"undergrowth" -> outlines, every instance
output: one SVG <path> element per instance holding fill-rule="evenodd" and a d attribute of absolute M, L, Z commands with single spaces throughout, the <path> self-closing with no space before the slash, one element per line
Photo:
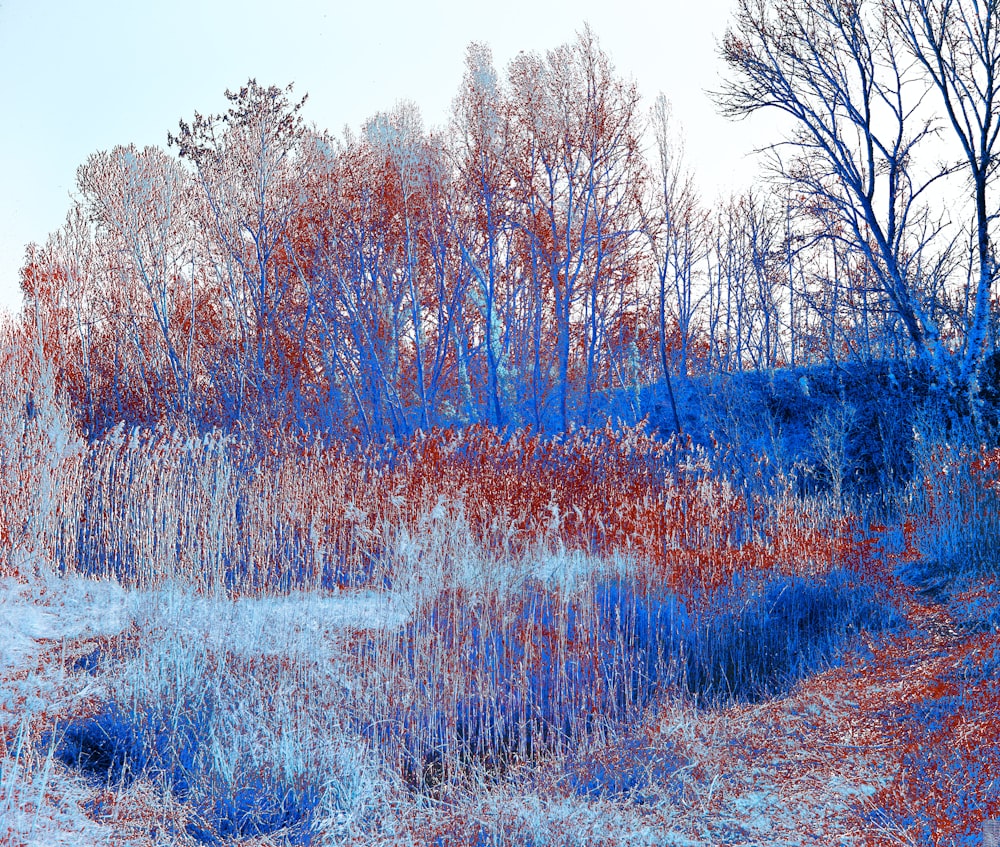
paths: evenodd
<path fill-rule="evenodd" d="M 217 844 L 222 839 L 244 838 L 280 832 L 289 845 L 308 844 L 313 828 L 313 814 L 318 801 L 316 789 L 309 785 L 291 785 L 273 774 L 248 768 L 245 763 L 233 762 L 231 771 L 210 759 L 215 729 L 211 705 L 180 703 L 176 709 L 156 708 L 124 709 L 112 700 L 95 715 L 71 722 L 62 732 L 55 758 L 112 788 L 127 788 L 137 779 L 144 778 L 161 782 L 179 802 L 190 806 L 191 819 L 185 827 L 186 833 L 202 843 Z"/>
<path fill-rule="evenodd" d="M 468 803 L 477 793 L 547 776 L 567 800 L 661 805 L 679 802 L 676 773 L 691 763 L 644 731 L 666 702 L 689 702 L 694 713 L 782 696 L 806 676 L 834 663 L 860 632 L 881 633 L 901 623 L 886 592 L 886 532 L 827 500 L 799 500 L 780 487 L 737 488 L 716 470 L 719 457 L 688 444 L 657 442 L 640 430 L 582 432 L 553 441 L 474 430 L 428 434 L 387 453 L 364 455 L 321 444 L 284 444 L 262 457 L 221 436 L 114 432 L 89 447 L 81 465 L 79 503 L 49 518 L 51 546 L 64 570 L 118 578 L 147 603 L 137 616 L 139 651 L 112 659 L 82 657 L 75 666 L 108 692 L 103 705 L 62 725 L 58 760 L 124 792 L 149 780 L 185 809 L 180 831 L 204 843 L 272 836 L 308 844 L 320 833 L 336 832 L 336 844 L 399 825 L 399 809 Z M 311 614 L 303 598 L 366 596 L 404 611 L 342 625 Z M 284 594 L 303 620 L 257 615 Z"/>

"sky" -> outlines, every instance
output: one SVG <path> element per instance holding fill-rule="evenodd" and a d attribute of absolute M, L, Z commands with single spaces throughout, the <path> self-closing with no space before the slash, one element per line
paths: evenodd
<path fill-rule="evenodd" d="M 686 158 L 707 201 L 749 184 L 758 166 L 752 151 L 768 142 L 766 118 L 735 124 L 719 116 L 707 92 L 719 87 L 723 68 L 717 52 L 736 0 L 506 0 L 502 2 L 366 0 L 284 0 L 270 4 L 253 0 L 146 0 L 0 0 L 0 309 L 15 313 L 22 305 L 17 276 L 28 242 L 42 242 L 62 224 L 70 207 L 76 171 L 91 153 L 128 143 L 166 147 L 167 133 L 195 114 L 225 111 L 224 90 L 237 88 L 252 77 L 264 85 L 295 83 L 295 95 L 309 94 L 303 117 L 320 128 L 338 133 L 346 126 L 357 130 L 368 117 L 405 99 L 418 104 L 426 127 L 444 126 L 462 78 L 466 46 L 473 40 L 489 44 L 500 76 L 520 50 L 543 52 L 570 41 L 588 22 L 621 76 L 635 80 L 647 105 L 662 91 L 671 100 L 675 118 L 683 130 Z"/>

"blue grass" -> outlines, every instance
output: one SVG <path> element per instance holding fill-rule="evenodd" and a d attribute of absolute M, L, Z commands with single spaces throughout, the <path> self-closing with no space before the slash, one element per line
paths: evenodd
<path fill-rule="evenodd" d="M 665 592 L 661 594 L 639 593 L 625 580 L 601 584 L 595 594 L 601 630 L 603 669 L 607 681 L 615 683 L 616 702 L 612 704 L 624 716 L 627 704 L 641 707 L 655 697 L 662 684 L 681 685 L 705 706 L 730 701 L 752 702 L 785 693 L 798 680 L 831 662 L 861 629 L 876 633 L 899 625 L 902 619 L 866 585 L 856 584 L 843 572 L 834 572 L 823 580 L 781 577 L 759 588 L 736 581 L 714 598 L 707 611 L 694 616 L 678 599 Z"/>
<path fill-rule="evenodd" d="M 638 805 L 655 803 L 667 798 L 662 796 L 665 792 L 670 799 L 676 799 L 680 792 L 680 786 L 673 776 L 686 762 L 671 749 L 652 748 L 636 739 L 630 738 L 616 744 L 612 750 L 582 758 L 571 756 L 564 765 L 569 784 L 576 796 L 594 799 L 627 799 Z"/>
<path fill-rule="evenodd" d="M 853 581 L 847 573 L 837 570 L 822 580 L 797 577 L 780 577 L 741 600 L 739 592 L 732 592 L 719 608 L 697 626 L 686 641 L 686 688 L 698 701 L 709 704 L 730 701 L 755 702 L 786 693 L 798 680 L 836 661 L 838 654 L 863 630 L 876 633 L 901 626 L 903 618 L 869 585 Z"/>
<path fill-rule="evenodd" d="M 398 645 L 423 689 L 433 691 L 442 682 L 422 668 L 416 646 L 434 636 L 443 654 L 461 654 L 465 676 L 489 687 L 496 696 L 489 698 L 473 693 L 460 698 L 449 710 L 422 714 L 410 710 L 394 714 L 389 722 L 381 724 L 392 737 L 381 736 L 381 744 L 400 745 L 405 752 L 404 775 L 411 784 L 430 788 L 444 776 L 441 772 L 453 759 L 468 764 L 476 763 L 490 771 L 502 772 L 513 758 L 530 757 L 560 736 L 569 738 L 571 717 L 561 705 L 560 697 L 567 692 L 567 679 L 577 690 L 586 690 L 593 681 L 585 669 L 574 669 L 558 659 L 557 633 L 561 624 L 571 641 L 576 635 L 576 610 L 559 603 L 540 583 L 528 583 L 519 599 L 518 615 L 503 621 L 493 607 L 471 603 L 445 592 L 422 617 L 408 625 Z"/>
<path fill-rule="evenodd" d="M 214 585 L 215 577 L 209 570 L 199 576 L 208 588 L 222 588 L 232 594 L 286 594 L 295 590 L 317 588 L 328 590 L 368 587 L 391 588 L 391 580 L 385 565 L 389 554 L 379 548 L 359 557 L 356 550 L 339 549 L 319 554 L 303 528 L 277 522 L 266 536 L 269 542 L 263 551 L 247 540 L 253 537 L 259 542 L 260 530 L 247 515 L 246 493 L 241 492 L 231 500 L 233 532 L 223 541 L 219 551 L 221 585 Z M 75 531 L 75 545 L 59 544 L 57 551 L 60 570 L 100 578 L 111 577 L 124 585 L 142 585 L 148 563 L 142 552 L 130 539 L 123 516 L 129 507 L 118 491 L 94 473 L 87 484 L 79 527 Z M 141 455 L 128 457 L 129 484 L 141 461 L 147 461 L 155 471 L 159 467 L 155 459 Z M 243 474 L 241 487 L 249 486 L 254 470 L 241 466 L 237 469 Z M 154 524 L 145 528 L 154 535 L 172 530 Z M 181 532 L 176 539 L 177 551 L 188 541 Z"/>
<path fill-rule="evenodd" d="M 644 707 L 656 693 L 661 683 L 672 681 L 672 674 L 683 645 L 693 630 L 692 620 L 684 606 L 678 599 L 666 592 L 659 594 L 640 592 L 627 580 L 619 579 L 598 584 L 594 598 L 599 628 L 596 647 L 600 650 L 602 673 L 611 695 L 610 701 L 601 705 L 624 718 L 630 718 L 630 711 Z"/>
<path fill-rule="evenodd" d="M 212 706 L 190 707 L 172 716 L 162 709 L 124 710 L 112 701 L 94 716 L 74 721 L 66 727 L 54 755 L 59 761 L 104 784 L 126 787 L 141 777 L 163 781 L 179 801 L 188 803 L 195 813 L 195 822 L 188 826 L 188 835 L 202 843 L 213 844 L 283 831 L 287 843 L 306 846 L 312 838 L 312 816 L 319 799 L 316 791 L 308 786 L 290 786 L 269 775 L 238 773 L 231 783 L 214 770 L 204 749 L 211 733 Z"/>
<path fill-rule="evenodd" d="M 642 592 L 624 577 L 600 583 L 584 605 L 563 600 L 541 583 L 530 581 L 506 607 L 445 592 L 407 626 L 397 645 L 423 698 L 380 719 L 378 744 L 403 751 L 405 778 L 416 788 L 434 788 L 455 769 L 472 765 L 502 773 L 510 762 L 557 750 L 571 750 L 600 726 L 626 727 L 661 697 L 684 690 L 702 707 L 759 700 L 784 694 L 801 678 L 835 662 L 860 631 L 879 632 L 899 625 L 902 619 L 867 585 L 854 582 L 847 573 L 836 572 L 822 579 L 780 577 L 763 585 L 735 582 L 696 615 L 669 592 Z M 461 678 L 473 684 L 457 701 L 446 702 L 447 681 L 440 678 L 437 663 L 422 664 L 423 649 L 461 658 Z M 614 793 L 628 786 L 614 786 L 610 772 L 595 777 Z"/>
<path fill-rule="evenodd" d="M 73 663 L 72 667 L 74 671 L 83 672 L 92 675 L 96 675 L 105 662 L 105 656 L 104 651 L 100 648 L 95 648 L 94 650 L 76 659 Z"/>

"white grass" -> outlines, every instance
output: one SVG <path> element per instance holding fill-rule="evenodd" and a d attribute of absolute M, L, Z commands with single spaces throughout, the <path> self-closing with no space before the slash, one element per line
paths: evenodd
<path fill-rule="evenodd" d="M 80 805 L 88 795 L 82 779 L 66 773 L 52 758 L 54 737 L 43 746 L 40 731 L 65 714 L 73 714 L 101 692 L 89 677 L 75 678 L 65 672 L 66 644 L 93 636 L 117 634 L 126 624 L 125 594 L 117 585 L 74 577 L 58 578 L 45 568 L 35 568 L 30 580 L 4 579 L 0 584 L 0 737 L 6 736 L 14 742 L 0 759 L 0 843 L 14 847 L 77 847 L 110 843 L 113 833 L 91 822 Z"/>

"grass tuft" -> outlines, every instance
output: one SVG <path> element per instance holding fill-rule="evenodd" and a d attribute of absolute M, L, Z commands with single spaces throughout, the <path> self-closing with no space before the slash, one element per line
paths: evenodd
<path fill-rule="evenodd" d="M 175 799 L 190 805 L 195 821 L 187 826 L 188 834 L 200 842 L 209 844 L 281 832 L 289 844 L 308 844 L 311 837 L 313 812 L 319 802 L 316 790 L 287 785 L 273 775 L 239 772 L 222 775 L 205 752 L 211 746 L 212 718 L 210 709 L 190 706 L 172 716 L 164 710 L 148 708 L 136 711 L 126 710 L 113 702 L 106 704 L 97 714 L 71 722 L 64 730 L 55 754 L 57 760 L 107 786 L 126 788 L 139 778 L 157 780 L 169 788 Z"/>

